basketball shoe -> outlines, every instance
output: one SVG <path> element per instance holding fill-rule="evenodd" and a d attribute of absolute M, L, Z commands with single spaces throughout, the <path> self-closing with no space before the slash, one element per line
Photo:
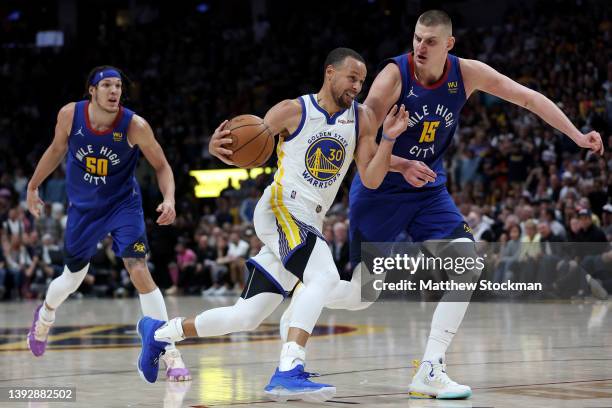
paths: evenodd
<path fill-rule="evenodd" d="M 323 402 L 333 397 L 336 392 L 336 387 L 331 385 L 312 382 L 309 378 L 318 376 L 318 374 L 310 373 L 304 371 L 304 366 L 300 364 L 288 371 L 281 371 L 277 368 L 269 383 L 265 388 L 265 393 L 271 398 L 277 401 L 298 400 L 303 400 L 309 402 Z"/>
<path fill-rule="evenodd" d="M 46 348 L 49 331 L 53 323 L 54 322 L 47 322 L 41 318 L 40 311 L 44 304 L 39 305 L 34 312 L 34 319 L 32 323 L 31 328 L 27 336 L 27 343 L 28 347 L 34 356 L 42 356 L 44 353 Z"/>
<path fill-rule="evenodd" d="M 471 387 L 464 385 L 460 385 L 449 378 L 446 372 L 446 365 L 442 356 L 431 361 L 424 361 L 414 360 L 415 374 L 409 388 L 409 394 L 411 398 L 426 398 L 449 399 L 464 399 L 469 398 L 472 394 Z"/>

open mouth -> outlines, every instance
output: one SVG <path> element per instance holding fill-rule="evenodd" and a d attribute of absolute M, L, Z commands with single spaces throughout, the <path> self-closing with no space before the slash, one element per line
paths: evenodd
<path fill-rule="evenodd" d="M 425 62 L 427 59 L 427 57 L 423 55 L 419 54 L 418 53 L 416 57 L 419 62 Z"/>

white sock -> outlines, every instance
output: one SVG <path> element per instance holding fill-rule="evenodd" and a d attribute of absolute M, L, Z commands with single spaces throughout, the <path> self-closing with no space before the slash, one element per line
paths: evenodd
<path fill-rule="evenodd" d="M 53 310 L 48 309 L 46 302 L 44 302 L 42 307 L 39 312 L 39 315 L 41 319 L 47 323 L 53 323 L 55 319 L 55 312 L 54 308 Z"/>
<path fill-rule="evenodd" d="M 154 336 L 155 340 L 170 343 L 178 342 L 185 339 L 182 324 L 185 319 L 184 317 L 181 317 L 172 319 L 155 331 Z"/>
<path fill-rule="evenodd" d="M 139 294 L 140 301 L 141 305 L 141 309 L 144 316 L 147 316 L 157 320 L 168 321 L 168 316 L 164 300 L 161 291 L 157 288 L 151 292 L 144 294 Z M 173 341 L 165 348 L 168 350 L 175 348 Z"/>
<path fill-rule="evenodd" d="M 78 271 L 72 272 L 65 265 L 62 275 L 54 279 L 49 286 L 45 299 L 45 303 L 51 308 L 56 309 L 67 299 L 69 295 L 77 290 L 86 275 L 89 268 L 89 262 L 85 267 Z M 42 312 L 45 307 L 40 309 Z M 54 316 L 54 310 L 52 314 Z"/>
<path fill-rule="evenodd" d="M 288 371 L 294 368 L 299 365 L 305 365 L 305 348 L 299 345 L 295 342 L 291 341 L 291 342 L 284 343 L 281 350 L 279 366 L 279 371 Z"/>
<path fill-rule="evenodd" d="M 425 361 L 433 361 L 443 357 L 462 321 L 467 309 L 469 302 L 440 302 L 436 308 L 432 320 L 431 329 L 423 359 Z"/>

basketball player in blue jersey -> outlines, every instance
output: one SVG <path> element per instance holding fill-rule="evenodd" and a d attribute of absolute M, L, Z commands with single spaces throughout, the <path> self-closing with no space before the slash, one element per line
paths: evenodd
<path fill-rule="evenodd" d="M 362 57 L 354 51 L 346 48 L 338 48 L 330 52 L 325 62 L 325 80 L 319 92 L 280 102 L 267 112 L 263 120 L 272 134 L 279 135 L 278 166 L 273 182 L 265 190 L 255 209 L 254 221 L 255 231 L 265 245 L 258 254 L 247 261 L 250 276 L 243 292 L 234 306 L 206 310 L 192 318 L 176 318 L 166 322 L 145 317 L 138 324 L 143 346 L 141 357 L 144 374 L 154 379 L 157 374 L 156 358 L 167 342 L 177 342 L 189 337 L 207 337 L 254 329 L 273 312 L 300 280 L 303 287 L 288 326 L 287 338 L 281 349 L 279 366 L 264 391 L 272 398 L 277 400 L 298 399 L 321 402 L 335 395 L 336 387 L 311 381 L 304 369 L 306 357 L 305 346 L 329 294 L 340 280 L 330 249 L 322 236 L 323 221 L 354 158 L 365 185 L 375 189 L 386 175 L 396 137 L 404 131 L 408 123 L 408 115 L 404 108 L 392 107 L 383 124 L 383 140 L 378 146 L 375 141 L 376 129 L 368 109 L 353 100 L 359 93 L 366 76 L 366 67 Z M 231 165 L 231 152 L 223 146 L 232 142 L 223 122 L 213 135 L 209 147 L 210 153 Z"/>
<path fill-rule="evenodd" d="M 594 131 L 583 135 L 556 105 L 545 96 L 521 85 L 479 61 L 459 58 L 449 53 L 455 42 L 450 18 L 444 11 L 431 10 L 421 15 L 416 23 L 412 52 L 388 60 L 374 81 L 364 104 L 374 111 L 378 127 L 393 104 L 404 104 L 410 115 L 408 127 L 394 145 L 390 171 L 378 189 L 369 189 L 358 174 L 354 179 L 350 193 L 351 262 L 353 266 L 361 264 L 361 242 L 392 242 L 402 232 L 406 231 L 415 242 L 431 241 L 427 247 L 433 255 L 445 257 L 452 250 L 453 256 L 476 257 L 472 234 L 445 186 L 447 179 L 443 165 L 444 153 L 450 144 L 458 123 L 460 111 L 467 99 L 478 90 L 483 91 L 527 109 L 570 138 L 579 146 L 603 155 L 603 145 L 600 135 Z M 468 398 L 471 394 L 470 387 L 458 384 L 447 376 L 445 366 L 445 353 L 460 325 L 468 306 L 470 294 L 464 295 L 464 301 L 445 302 L 451 298 L 457 301 L 457 293 L 446 293 L 434 312 L 430 333 L 423 358 L 410 386 L 410 396 L 429 398 Z M 330 295 L 328 307 L 358 310 L 369 305 L 361 302 L 359 269 L 355 269 L 352 278 L 352 287 L 341 280 L 337 293 Z M 457 281 L 476 281 L 481 271 L 474 269 L 460 275 L 449 272 L 449 277 Z M 286 324 L 292 309 L 291 305 L 281 319 L 281 337 L 286 337 Z M 433 248 L 433 241 L 442 241 L 437 250 Z M 448 242 L 467 242 L 448 246 Z M 300 296 L 298 287 L 293 299 Z"/>
<path fill-rule="evenodd" d="M 51 282 L 44 301 L 34 312 L 34 320 L 27 336 L 28 347 L 35 356 L 41 356 L 45 351 L 50 328 L 55 320 L 55 311 L 80 285 L 88 271 L 90 259 L 96 252 L 98 242 L 110 233 L 113 239 L 113 251 L 121 258 L 139 295 L 143 314 L 167 321 L 167 312 L 161 292 L 152 279 L 145 260 L 148 250 L 140 189 L 133 174 L 141 152 L 155 170 L 163 201 L 157 208 L 159 225 L 169 225 L 175 220 L 174 183 L 173 172 L 148 122 L 120 104 L 123 90 L 122 73 L 111 65 L 92 69 L 86 84 L 88 99 L 67 104 L 59 112 L 53 141 L 41 158 L 28 185 L 27 192 L 28 209 L 35 217 L 39 216 L 43 203 L 38 194 L 38 188 L 68 154 L 66 166 L 66 185 L 68 198 L 67 221 L 64 246 L 65 266 L 63 273 Z M 191 376 L 174 344 L 169 344 L 162 359 L 166 365 L 166 375 L 169 381 L 190 381 Z"/>

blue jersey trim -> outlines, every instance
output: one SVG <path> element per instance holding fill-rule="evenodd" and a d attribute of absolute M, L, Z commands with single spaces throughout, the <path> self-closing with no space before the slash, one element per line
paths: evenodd
<path fill-rule="evenodd" d="M 283 297 L 283 298 L 287 298 L 288 294 L 287 293 L 276 279 L 264 268 L 256 261 L 252 258 L 251 258 L 247 260 L 247 263 L 250 263 L 255 267 L 270 280 L 270 281 L 281 293 Z"/>
<path fill-rule="evenodd" d="M 354 107 L 355 123 L 355 128 L 356 140 L 358 140 L 359 136 L 359 112 L 358 107 L 359 105 L 357 101 L 355 99 L 353 102 Z"/>
<path fill-rule="evenodd" d="M 287 142 L 291 140 L 300 133 L 305 123 L 305 120 L 307 115 L 305 103 L 302 97 L 297 98 L 299 99 L 302 109 L 301 117 L 300 122 L 296 130 L 291 134 L 287 137 L 286 137 L 284 141 Z"/>
<path fill-rule="evenodd" d="M 319 106 L 314 97 L 313 94 L 309 94 L 310 98 L 314 107 L 318 110 L 325 116 L 327 123 L 327 124 L 331 125 L 335 124 L 336 119 L 346 111 L 346 109 L 345 109 L 341 111 L 337 112 L 331 116 L 330 117 L 329 113 Z"/>

